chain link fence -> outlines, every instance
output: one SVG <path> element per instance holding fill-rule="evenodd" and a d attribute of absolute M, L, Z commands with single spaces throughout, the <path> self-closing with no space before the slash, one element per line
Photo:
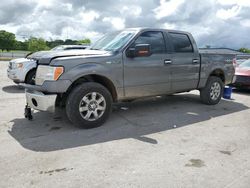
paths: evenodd
<path fill-rule="evenodd" d="M 0 52 L 0 58 L 12 59 L 13 58 L 22 58 L 26 56 L 29 52 L 25 51 L 19 51 L 21 52 L 17 51 L 19 52 Z"/>

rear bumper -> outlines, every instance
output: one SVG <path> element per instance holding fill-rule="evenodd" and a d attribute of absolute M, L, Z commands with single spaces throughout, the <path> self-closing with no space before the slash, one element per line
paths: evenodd
<path fill-rule="evenodd" d="M 57 95 L 55 94 L 43 94 L 42 92 L 34 91 L 26 89 L 26 101 L 28 106 L 34 109 L 42 111 L 47 111 L 54 112 L 55 110 L 55 104 Z"/>

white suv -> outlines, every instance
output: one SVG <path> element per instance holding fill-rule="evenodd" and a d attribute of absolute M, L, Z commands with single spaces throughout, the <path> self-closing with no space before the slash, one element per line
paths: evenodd
<path fill-rule="evenodd" d="M 35 78 L 37 65 L 36 60 L 32 59 L 32 56 L 41 56 L 45 54 L 46 54 L 47 51 L 42 51 L 32 54 L 28 55 L 28 58 L 22 58 L 14 59 L 9 62 L 9 66 L 7 70 L 7 73 L 8 77 L 16 83 L 20 83 L 35 84 Z M 60 45 L 50 50 L 54 51 L 71 50 L 83 49 L 87 48 L 87 46 L 81 45 Z"/>

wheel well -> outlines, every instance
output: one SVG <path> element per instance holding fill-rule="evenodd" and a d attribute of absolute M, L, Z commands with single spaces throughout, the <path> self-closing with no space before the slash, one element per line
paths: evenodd
<path fill-rule="evenodd" d="M 29 70 L 25 76 L 25 81 L 27 81 L 27 77 L 30 72 L 35 71 L 36 71 L 36 68 L 31 68 L 33 69 Z"/>
<path fill-rule="evenodd" d="M 225 82 L 225 77 L 224 73 L 221 69 L 217 69 L 213 71 L 210 75 L 211 76 L 215 76 L 220 78 L 223 82 L 224 84 Z"/>
<path fill-rule="evenodd" d="M 84 82 L 95 82 L 100 84 L 107 88 L 111 94 L 113 99 L 113 101 L 117 101 L 117 93 L 114 85 L 111 80 L 103 76 L 97 75 L 92 74 L 94 75 L 89 75 L 81 77 L 76 80 L 72 83 L 70 87 L 67 91 L 66 93 L 69 94 L 72 89 L 78 85 Z"/>

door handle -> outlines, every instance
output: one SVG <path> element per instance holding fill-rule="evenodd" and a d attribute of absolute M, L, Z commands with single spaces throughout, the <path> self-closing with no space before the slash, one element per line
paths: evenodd
<path fill-rule="evenodd" d="M 165 61 L 164 59 L 164 64 L 172 64 L 172 61 L 170 59 L 166 59 Z"/>
<path fill-rule="evenodd" d="M 199 60 L 197 59 L 193 59 L 193 63 L 195 64 L 199 62 Z"/>

